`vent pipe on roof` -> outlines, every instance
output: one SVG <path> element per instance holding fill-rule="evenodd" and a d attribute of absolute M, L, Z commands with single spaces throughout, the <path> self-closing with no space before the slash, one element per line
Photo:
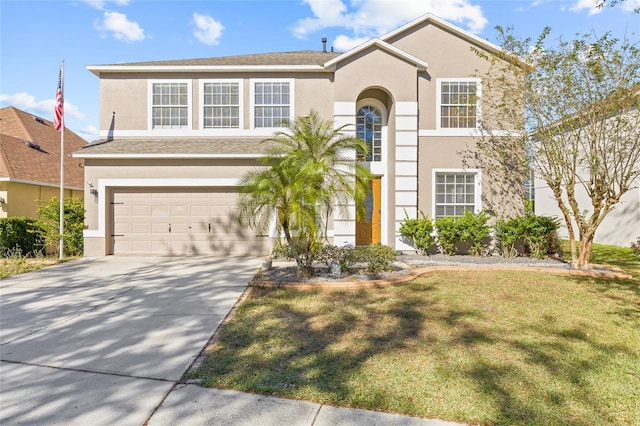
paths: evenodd
<path fill-rule="evenodd" d="M 326 47 L 327 39 L 328 38 L 324 37 L 322 39 L 322 46 L 323 44 L 322 52 L 325 53 L 327 52 Z"/>

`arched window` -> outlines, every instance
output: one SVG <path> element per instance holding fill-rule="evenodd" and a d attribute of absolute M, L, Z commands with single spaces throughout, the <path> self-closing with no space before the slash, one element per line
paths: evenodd
<path fill-rule="evenodd" d="M 368 149 L 368 155 L 365 161 L 382 161 L 382 115 L 380 111 L 376 106 L 368 105 L 358 109 L 356 120 L 356 135 L 358 137 L 366 142 Z"/>

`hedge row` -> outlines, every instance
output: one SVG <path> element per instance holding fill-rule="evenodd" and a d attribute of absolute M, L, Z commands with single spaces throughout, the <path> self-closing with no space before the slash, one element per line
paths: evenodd
<path fill-rule="evenodd" d="M 426 254 L 436 249 L 444 254 L 453 255 L 467 252 L 472 255 L 485 255 L 491 252 L 492 246 L 496 246 L 504 257 L 513 257 L 519 255 L 528 255 L 535 258 L 544 258 L 548 253 L 557 249 L 557 237 L 556 232 L 559 227 L 559 222 L 553 218 L 528 214 L 507 220 L 503 219 L 497 220 L 493 228 L 488 225 L 489 217 L 485 212 L 475 214 L 467 211 L 459 218 L 448 217 L 438 218 L 434 221 L 423 214 L 418 218 L 405 218 L 400 227 L 400 233 L 419 253 Z"/>

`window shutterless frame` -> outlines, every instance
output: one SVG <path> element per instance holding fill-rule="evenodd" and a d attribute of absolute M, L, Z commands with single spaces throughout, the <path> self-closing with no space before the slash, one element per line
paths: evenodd
<path fill-rule="evenodd" d="M 199 91 L 199 101 L 200 119 L 199 128 L 207 130 L 222 129 L 242 129 L 244 125 L 243 120 L 244 116 L 243 79 L 204 79 L 200 80 Z"/>
<path fill-rule="evenodd" d="M 271 128 L 286 127 L 294 120 L 295 114 L 294 99 L 295 101 L 294 79 L 250 79 L 250 108 L 251 128 Z"/>
<path fill-rule="evenodd" d="M 167 79 L 163 80 L 148 80 L 148 129 L 192 129 L 192 85 L 191 80 L 179 79 Z"/>

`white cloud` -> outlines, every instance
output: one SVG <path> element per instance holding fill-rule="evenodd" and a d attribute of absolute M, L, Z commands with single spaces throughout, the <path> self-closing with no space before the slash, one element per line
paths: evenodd
<path fill-rule="evenodd" d="M 576 12 L 580 12 L 586 9 L 588 16 L 592 16 L 599 13 L 603 11 L 603 8 L 596 7 L 597 3 L 596 0 L 578 0 L 574 5 L 569 8 L 570 11 Z"/>
<path fill-rule="evenodd" d="M 117 5 L 123 6 L 128 4 L 131 0 L 81 0 L 81 1 L 94 8 L 100 10 L 104 10 L 107 3 L 113 3 Z"/>
<path fill-rule="evenodd" d="M 371 37 L 352 38 L 345 35 L 340 35 L 334 40 L 333 47 L 338 51 L 347 51 L 369 40 Z"/>
<path fill-rule="evenodd" d="M 619 4 L 622 8 L 622 9 L 628 12 L 633 12 L 636 10 L 640 9 L 640 0 L 627 0 L 622 3 Z"/>
<path fill-rule="evenodd" d="M 81 131 L 77 132 L 80 136 L 89 141 L 91 141 L 95 140 L 99 138 L 99 133 L 97 128 L 93 125 L 89 125 L 79 130 Z"/>
<path fill-rule="evenodd" d="M 95 28 L 101 31 L 110 32 L 114 38 L 128 42 L 141 41 L 146 38 L 143 29 L 135 22 L 129 21 L 126 15 L 121 13 L 115 12 L 105 11 L 103 21 L 95 23 Z"/>
<path fill-rule="evenodd" d="M 224 27 L 220 22 L 215 20 L 210 16 L 194 13 L 193 16 L 194 23 L 196 27 L 193 34 L 202 43 L 208 45 L 217 45 L 224 29 Z"/>
<path fill-rule="evenodd" d="M 313 16 L 298 20 L 292 30 L 295 37 L 305 38 L 310 34 L 331 27 L 343 27 L 353 33 L 352 35 L 341 35 L 336 40 L 336 48 L 338 43 L 348 45 L 350 39 L 352 44 L 358 44 L 362 39 L 378 36 L 390 31 L 427 13 L 431 13 L 441 18 L 466 28 L 475 33 L 482 31 L 488 22 L 480 6 L 470 4 L 468 0 L 352 0 L 348 7 L 344 0 L 303 0 L 310 6 Z"/>
<path fill-rule="evenodd" d="M 20 92 L 13 94 L 0 94 L 0 102 L 19 109 L 48 117 L 53 117 L 55 102 L 54 98 L 44 100 L 36 101 L 35 97 L 25 92 Z M 85 120 L 86 118 L 84 114 L 80 112 L 77 106 L 65 99 L 64 104 L 64 116 L 80 120 Z"/>

